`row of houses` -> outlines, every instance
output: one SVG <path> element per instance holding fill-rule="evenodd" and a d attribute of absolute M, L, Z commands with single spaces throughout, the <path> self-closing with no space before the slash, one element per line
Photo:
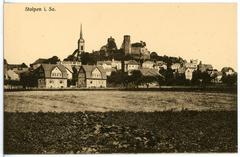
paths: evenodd
<path fill-rule="evenodd" d="M 33 72 L 37 81 L 37 88 L 65 88 L 69 87 L 88 88 L 107 88 L 107 77 L 111 76 L 112 72 L 117 71 L 122 71 L 127 72 L 129 76 L 133 70 L 138 70 L 145 76 L 160 76 L 159 69 L 168 69 L 167 64 L 162 61 L 146 61 L 141 64 L 134 60 L 124 61 L 125 62 L 118 61 L 113 59 L 109 61 L 98 61 L 96 65 L 81 65 L 81 62 L 75 61 L 60 61 L 56 64 L 45 64 L 43 59 L 39 59 L 34 62 L 29 67 L 25 64 L 4 64 L 4 76 L 5 80 L 12 80 L 19 81 L 22 73 Z M 170 68 L 172 69 L 174 73 L 184 74 L 186 80 L 192 80 L 193 72 L 197 70 L 197 69 L 203 72 L 207 71 L 211 76 L 215 75 L 213 82 L 215 83 L 219 83 L 222 76 L 222 72 L 213 69 L 212 65 L 199 63 L 198 64 L 198 60 L 192 60 L 183 64 L 178 63 L 172 64 Z M 225 71 L 227 75 L 232 75 L 235 71 L 232 69 L 226 68 Z"/>

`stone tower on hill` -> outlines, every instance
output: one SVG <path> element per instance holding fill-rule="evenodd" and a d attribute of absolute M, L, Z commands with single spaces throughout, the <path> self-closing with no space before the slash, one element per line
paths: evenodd
<path fill-rule="evenodd" d="M 122 46 L 123 51 L 125 55 L 130 54 L 131 54 L 131 44 L 130 35 L 124 35 L 124 38 Z"/>

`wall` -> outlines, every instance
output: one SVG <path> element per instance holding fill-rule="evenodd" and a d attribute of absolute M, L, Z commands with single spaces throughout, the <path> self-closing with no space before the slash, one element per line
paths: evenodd
<path fill-rule="evenodd" d="M 67 86 L 67 79 L 62 79 L 58 78 L 60 79 L 46 79 L 46 88 L 66 88 Z"/>
<path fill-rule="evenodd" d="M 98 79 L 87 79 L 86 84 L 87 82 L 87 88 L 106 88 L 106 80 Z"/>

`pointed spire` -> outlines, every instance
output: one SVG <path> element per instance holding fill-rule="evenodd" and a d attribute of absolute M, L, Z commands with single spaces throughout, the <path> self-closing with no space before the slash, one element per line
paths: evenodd
<path fill-rule="evenodd" d="M 84 38 L 82 36 L 82 25 L 81 23 L 80 32 L 80 39 Z"/>

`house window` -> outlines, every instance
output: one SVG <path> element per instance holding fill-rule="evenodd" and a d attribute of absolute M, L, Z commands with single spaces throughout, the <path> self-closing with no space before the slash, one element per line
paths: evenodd
<path fill-rule="evenodd" d="M 60 84 L 64 83 L 62 82 L 64 81 L 60 80 Z"/>
<path fill-rule="evenodd" d="M 92 84 L 92 81 L 90 81 L 90 84 Z"/>

